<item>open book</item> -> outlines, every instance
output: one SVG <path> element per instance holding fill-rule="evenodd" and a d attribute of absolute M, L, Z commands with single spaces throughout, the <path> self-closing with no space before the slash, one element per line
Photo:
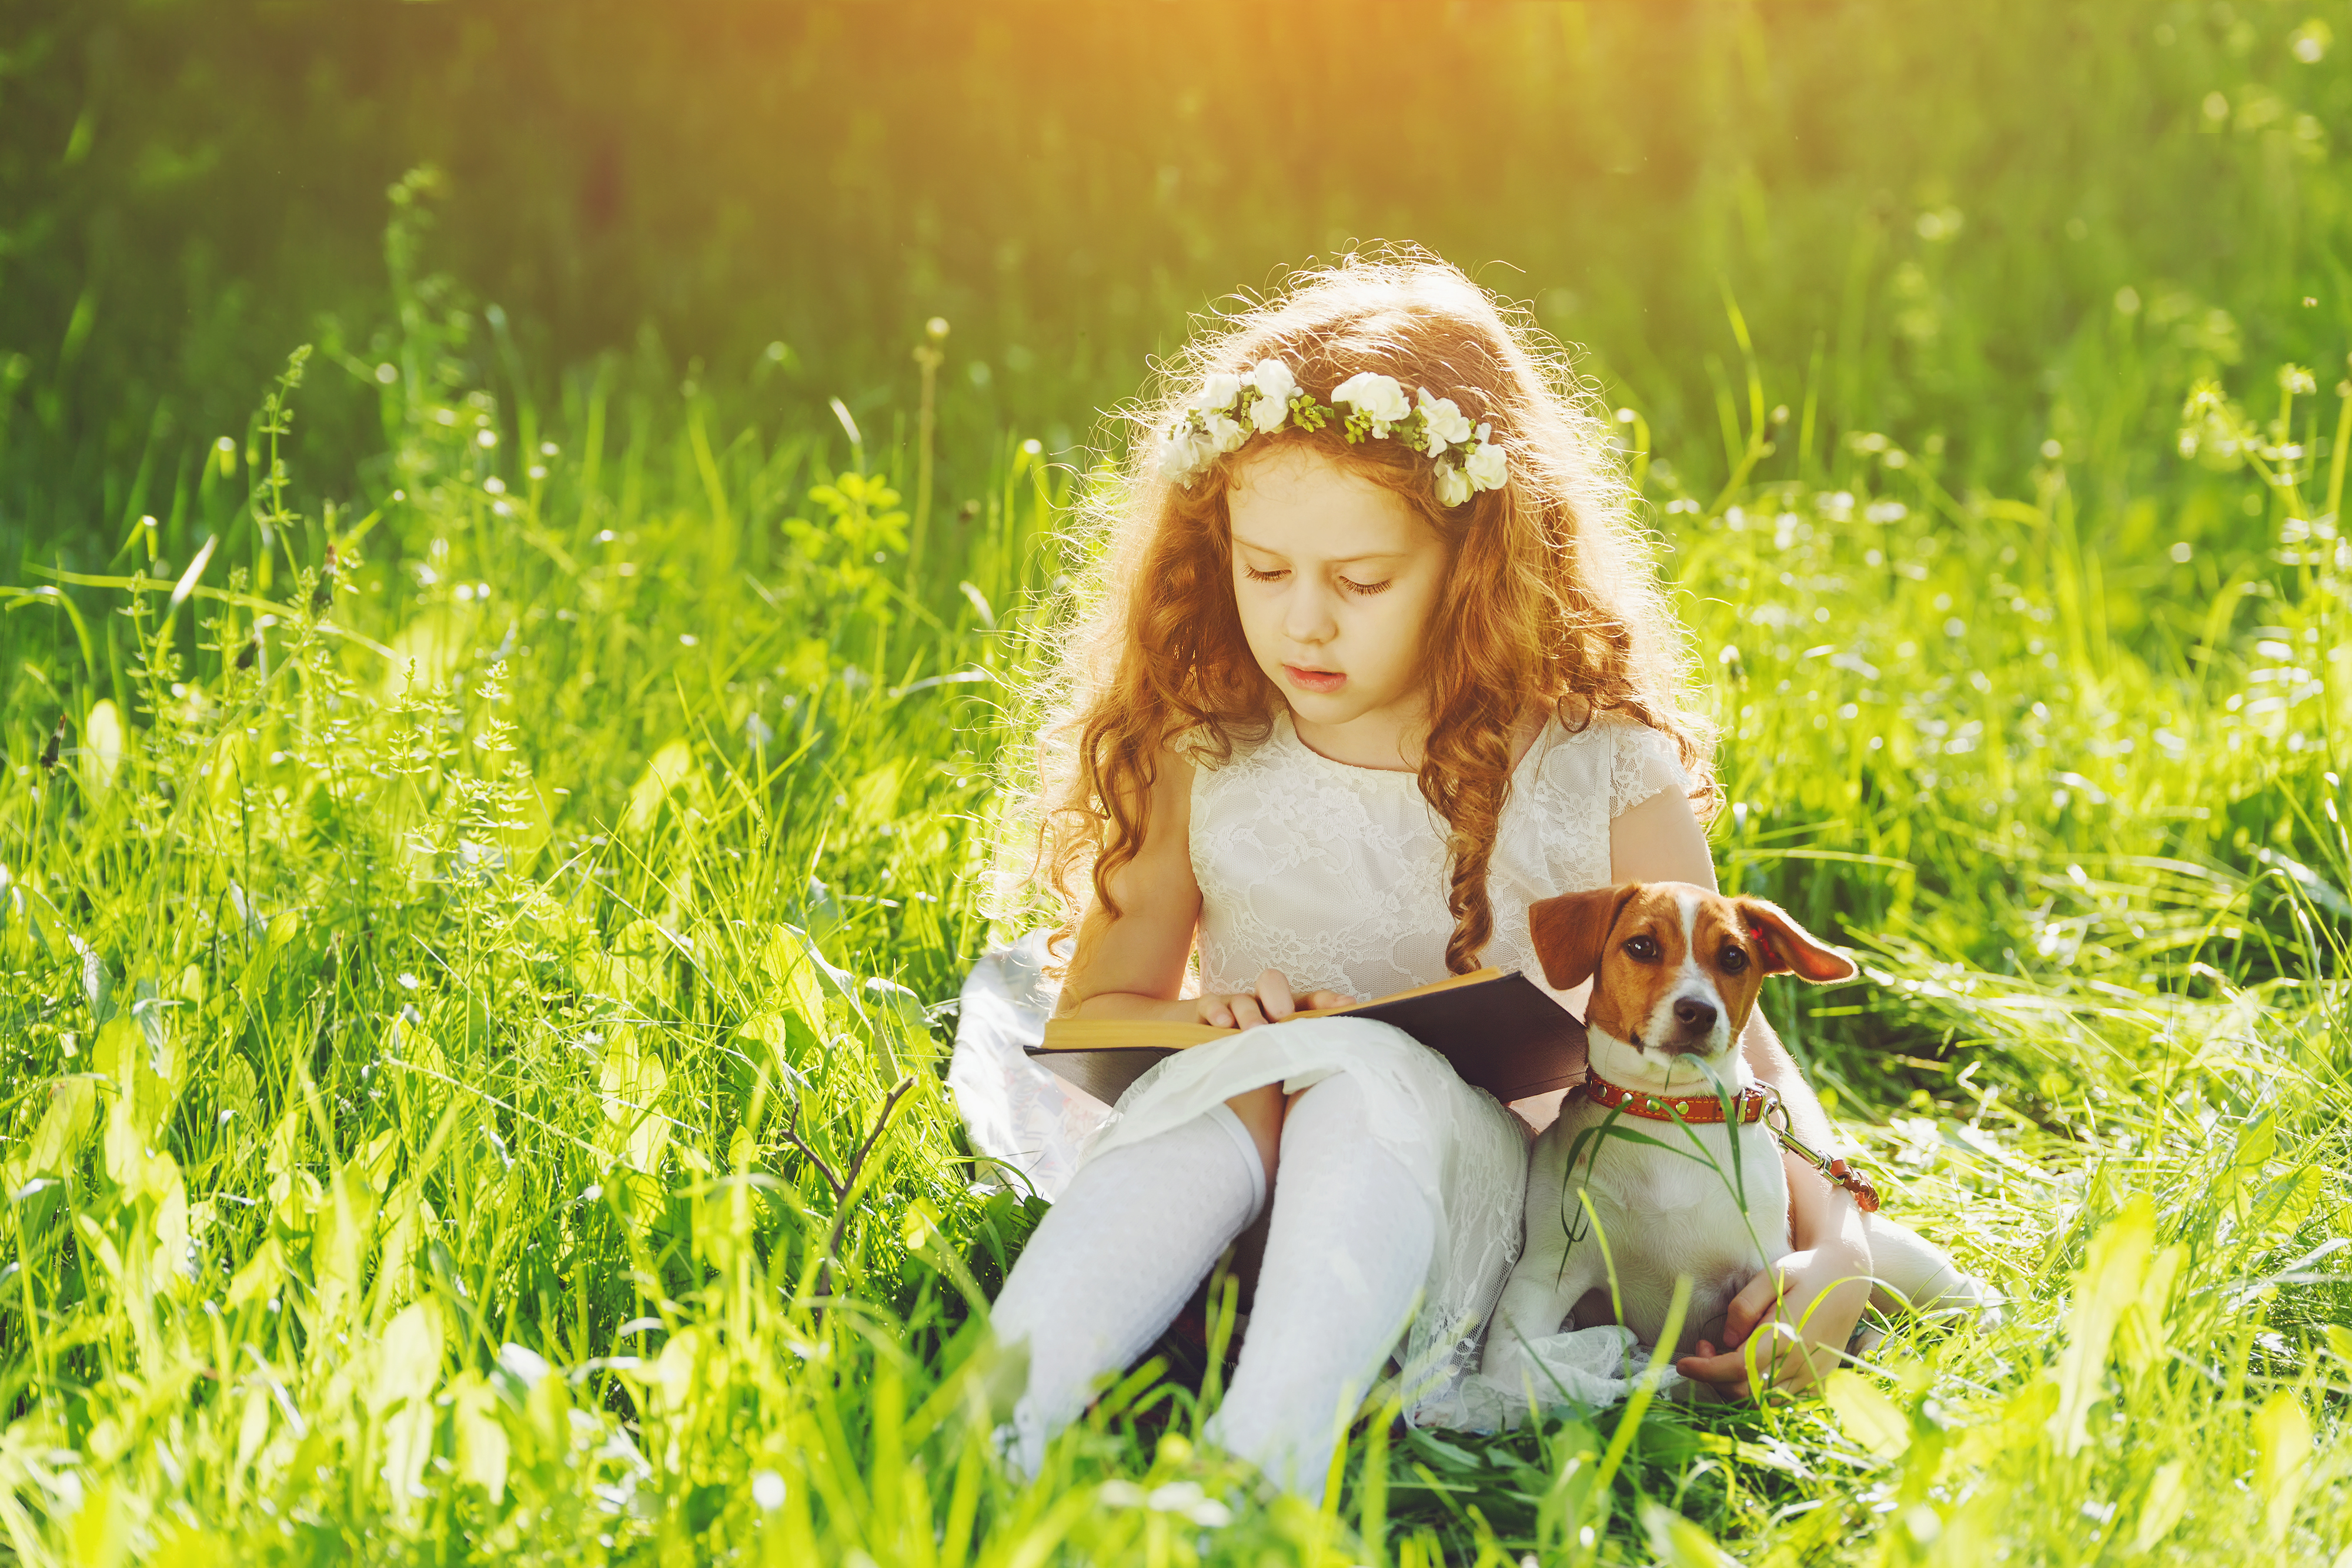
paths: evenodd
<path fill-rule="evenodd" d="M 1331 1009 L 1301 1010 L 1294 1018 L 1355 1017 L 1394 1025 L 1445 1057 L 1463 1080 L 1507 1103 L 1565 1086 L 1582 1075 L 1587 1048 L 1584 1025 L 1520 972 L 1487 968 L 1380 998 Z M 1059 1077 L 1106 1104 L 1113 1103 L 1143 1071 L 1175 1051 L 1231 1037 L 1234 1030 L 1193 1023 L 1061 1018 L 1047 1022 L 1043 1043 L 1027 1053 Z"/>

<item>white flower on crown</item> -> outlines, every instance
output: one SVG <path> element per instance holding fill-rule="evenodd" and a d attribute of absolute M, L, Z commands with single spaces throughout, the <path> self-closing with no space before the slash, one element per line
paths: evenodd
<path fill-rule="evenodd" d="M 1349 378 L 1331 392 L 1332 403 L 1349 406 L 1348 438 L 1397 438 L 1433 459 L 1435 495 L 1447 508 L 1461 505 L 1481 491 L 1502 487 L 1508 480 L 1508 462 L 1502 447 L 1490 444 L 1491 423 L 1472 425 L 1455 402 L 1417 387 L 1417 406 L 1393 377 L 1368 371 Z M 1155 456 L 1162 477 L 1188 486 L 1222 455 L 1238 451 L 1254 434 L 1273 434 L 1292 420 L 1294 400 L 1315 413 L 1312 428 L 1336 413 L 1303 392 L 1292 370 L 1280 361 L 1266 359 L 1239 373 L 1220 371 L 1208 376 L 1163 434 Z"/>
<path fill-rule="evenodd" d="M 1471 498 L 1474 489 L 1470 476 L 1443 460 L 1434 465 L 1436 496 L 1440 505 L 1450 508 L 1460 505 Z"/>
<path fill-rule="evenodd" d="M 1188 451 L 1181 425 L 1162 433 L 1155 453 L 1155 467 L 1160 478 L 1179 483 L 1186 476 Z"/>
<path fill-rule="evenodd" d="M 1241 376 L 1226 372 L 1213 372 L 1206 378 L 1202 391 L 1195 402 L 1195 406 L 1205 413 L 1216 413 L 1230 409 L 1240 392 L 1243 383 Z"/>
<path fill-rule="evenodd" d="M 1433 398 L 1424 388 L 1417 389 L 1419 411 L 1422 416 L 1425 439 L 1424 452 L 1432 457 L 1443 458 L 1451 445 L 1470 441 L 1473 426 L 1452 400 Z"/>
<path fill-rule="evenodd" d="M 1215 450 L 1205 438 L 1187 423 L 1180 423 L 1167 432 L 1159 455 L 1159 473 L 1162 478 L 1173 483 L 1189 484 L 1198 472 L 1214 458 Z"/>
<path fill-rule="evenodd" d="M 1289 413 L 1288 402 L 1297 389 L 1297 380 L 1287 366 L 1276 360 L 1260 361 L 1244 380 L 1255 396 L 1247 405 L 1247 417 L 1258 434 L 1271 434 L 1281 428 Z"/>
<path fill-rule="evenodd" d="M 1289 413 L 1286 402 L 1269 396 L 1260 395 L 1248 405 L 1247 417 L 1257 434 L 1272 434 L 1283 426 Z"/>
<path fill-rule="evenodd" d="M 1346 403 L 1372 421 L 1375 436 L 1385 436 L 1389 426 L 1408 419 L 1413 410 L 1402 384 L 1391 377 L 1372 372 L 1360 372 L 1342 382 L 1331 394 L 1334 403 Z"/>
<path fill-rule="evenodd" d="M 1466 465 L 1468 482 L 1479 491 L 1503 487 L 1507 478 L 1507 463 L 1504 449 L 1485 440 L 1486 427 L 1482 426 L 1480 432 L 1481 441 L 1469 455 Z"/>
<path fill-rule="evenodd" d="M 1280 361 L 1269 359 L 1261 361 L 1254 367 L 1247 379 L 1262 396 L 1286 407 L 1298 389 L 1298 383 L 1289 367 Z"/>

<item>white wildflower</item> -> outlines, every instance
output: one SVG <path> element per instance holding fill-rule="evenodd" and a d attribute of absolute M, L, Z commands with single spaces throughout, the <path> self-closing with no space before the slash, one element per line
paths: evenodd
<path fill-rule="evenodd" d="M 1478 491 L 1500 488 L 1507 478 L 1507 462 L 1504 449 L 1498 445 L 1483 442 L 1470 453 L 1466 466 L 1469 483 Z"/>
<path fill-rule="evenodd" d="M 1271 434 L 1281 428 L 1287 415 L 1286 400 L 1261 392 L 1248 410 L 1248 418 L 1258 434 Z"/>
<path fill-rule="evenodd" d="M 1214 453 L 1229 453 L 1238 449 L 1246 437 L 1246 433 L 1238 422 L 1221 413 L 1211 413 L 1204 415 L 1202 421 L 1206 433 L 1206 439 Z"/>
<path fill-rule="evenodd" d="M 1425 453 L 1432 457 L 1444 457 L 1449 445 L 1470 441 L 1473 426 L 1452 400 L 1433 398 L 1423 388 L 1418 390 L 1419 410 L 1422 414 L 1426 439 Z"/>
<path fill-rule="evenodd" d="M 1436 496 L 1441 505 L 1449 508 L 1462 504 L 1470 498 L 1474 491 L 1469 476 L 1451 465 L 1442 461 L 1434 465 Z"/>
<path fill-rule="evenodd" d="M 1331 394 L 1334 403 L 1346 403 L 1372 421 L 1375 435 L 1385 435 L 1388 426 L 1409 417 L 1412 407 L 1401 384 L 1394 378 L 1371 372 L 1360 372 L 1340 384 Z"/>
<path fill-rule="evenodd" d="M 786 1497 L 786 1486 L 782 1477 L 773 1469 L 762 1469 L 754 1473 L 751 1481 L 751 1491 L 754 1501 L 764 1511 L 772 1511 L 782 1506 Z"/>
<path fill-rule="evenodd" d="M 1220 1528 L 1231 1522 L 1231 1511 L 1220 1501 L 1208 1498 L 1200 1483 L 1187 1480 L 1167 1483 L 1152 1490 L 1146 1500 L 1150 1509 L 1155 1511 L 1180 1514 L 1203 1529 Z"/>

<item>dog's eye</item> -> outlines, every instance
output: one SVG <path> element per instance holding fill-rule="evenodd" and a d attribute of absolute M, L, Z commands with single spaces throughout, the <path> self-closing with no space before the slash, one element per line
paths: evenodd
<path fill-rule="evenodd" d="M 1635 936 L 1623 944 L 1622 950 L 1637 962 L 1647 963 L 1656 962 L 1660 956 L 1660 949 L 1655 940 L 1646 936 Z"/>
<path fill-rule="evenodd" d="M 1722 952 L 1719 961 L 1719 967 L 1727 974 L 1738 974 L 1747 967 L 1749 960 L 1747 954 L 1738 946 L 1727 946 Z"/>

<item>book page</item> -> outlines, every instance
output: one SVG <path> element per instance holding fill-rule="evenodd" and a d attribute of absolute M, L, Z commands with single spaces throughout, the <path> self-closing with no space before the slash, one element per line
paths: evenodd
<path fill-rule="evenodd" d="M 1040 1049 L 1047 1051 L 1121 1049 L 1181 1049 L 1222 1039 L 1237 1031 L 1232 1029 L 1196 1023 L 1135 1019 L 1092 1019 L 1072 1017 L 1049 1019 Z M 1502 970 L 1490 967 L 1386 996 L 1334 1009 L 1300 1010 L 1295 1019 L 1343 1016 L 1372 1007 L 1502 978 Z"/>

